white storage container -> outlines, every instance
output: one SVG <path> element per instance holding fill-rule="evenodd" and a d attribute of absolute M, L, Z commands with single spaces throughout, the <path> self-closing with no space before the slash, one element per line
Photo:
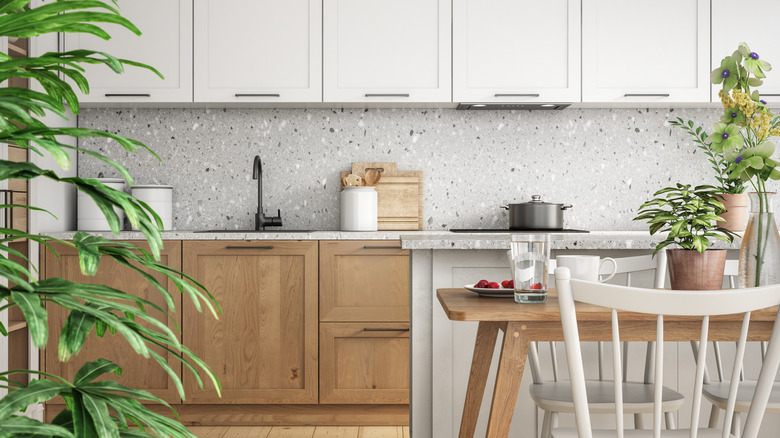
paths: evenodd
<path fill-rule="evenodd" d="M 109 223 L 98 206 L 89 195 L 79 191 L 77 197 L 77 226 L 78 230 L 87 231 L 110 231 Z M 106 185 L 117 190 L 124 191 L 124 180 L 115 178 L 97 178 L 97 180 Z M 123 229 L 125 214 L 121 209 L 113 208 L 118 215 L 120 220 L 120 230 Z"/>
<path fill-rule="evenodd" d="M 377 193 L 374 187 L 345 187 L 341 193 L 341 231 L 377 231 Z"/>
<path fill-rule="evenodd" d="M 131 195 L 137 199 L 146 203 L 159 215 L 163 223 L 164 230 L 169 231 L 173 229 L 172 205 L 173 205 L 173 187 L 162 185 L 139 185 L 131 187 Z M 133 227 L 133 230 L 138 230 L 137 228 Z"/>

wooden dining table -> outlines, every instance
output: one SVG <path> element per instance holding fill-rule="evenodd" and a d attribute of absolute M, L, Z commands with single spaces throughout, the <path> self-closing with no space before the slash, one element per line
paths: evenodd
<path fill-rule="evenodd" d="M 550 290 L 546 303 L 519 304 L 510 298 L 484 298 L 464 289 L 438 289 L 437 296 L 448 318 L 453 321 L 475 321 L 479 323 L 459 434 L 459 438 L 472 438 L 475 431 L 499 330 L 504 332 L 487 429 L 487 438 L 504 438 L 508 436 L 530 343 L 536 341 L 564 341 L 556 290 Z M 575 303 L 580 341 L 612 341 L 611 309 L 580 303 Z M 621 341 L 656 341 L 656 316 L 631 312 L 619 312 Z M 701 317 L 665 316 L 664 321 L 664 341 L 674 342 L 699 340 L 701 333 Z M 708 339 L 712 341 L 736 341 L 739 335 L 743 314 L 710 316 Z M 777 307 L 751 313 L 748 341 L 769 341 L 777 313 Z"/>

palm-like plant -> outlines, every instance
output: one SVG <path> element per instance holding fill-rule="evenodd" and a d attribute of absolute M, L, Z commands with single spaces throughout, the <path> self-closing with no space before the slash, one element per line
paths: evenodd
<path fill-rule="evenodd" d="M 108 257 L 145 278 L 164 298 L 167 309 L 127 292 L 100 285 L 81 284 L 58 278 L 36 279 L 25 265 L 12 260 L 11 255 L 30 262 L 9 244 L 13 240 L 26 239 L 48 246 L 56 238 L 30 234 L 14 228 L 0 228 L 0 274 L 10 286 L 0 286 L 0 311 L 17 305 L 25 317 L 34 346 L 44 349 L 50 337 L 46 310 L 58 305 L 70 312 L 59 335 L 58 350 L 60 360 L 66 360 L 79 353 L 87 336 L 94 330 L 99 336 L 120 334 L 139 355 L 152 358 L 171 376 L 181 397 L 185 397 L 181 380 L 153 347 L 159 347 L 180 360 L 202 385 L 201 375 L 206 376 L 219 389 L 215 376 L 208 366 L 178 341 L 176 334 L 166 324 L 149 314 L 150 308 L 162 311 L 166 316 L 175 311 L 172 294 L 147 271 L 159 272 L 172 281 L 181 293 L 188 295 L 199 311 L 204 307 L 216 316 L 219 308 L 213 297 L 192 278 L 159 262 L 162 244 L 160 219 L 149 206 L 120 191 L 114 190 L 93 179 L 60 176 L 29 162 L 20 163 L 0 160 L 0 180 L 46 178 L 73 185 L 93 199 L 106 217 L 114 234 L 118 235 L 122 225 L 115 209 L 123 210 L 132 224 L 141 230 L 150 246 L 148 252 L 130 243 L 119 243 L 81 232 L 76 233 L 71 245 L 78 250 L 81 270 L 85 275 L 95 275 L 102 257 Z M 122 372 L 118 366 L 104 358 L 83 365 L 72 381 L 35 370 L 16 370 L 0 373 L 0 385 L 10 392 L 0 400 L 0 438 L 25 436 L 82 437 L 194 436 L 179 422 L 146 409 L 139 400 L 167 403 L 147 392 L 125 387 L 112 380 L 95 380 L 102 375 Z M 69 82 L 75 83 L 85 94 L 89 89 L 83 64 L 103 64 L 120 74 L 127 65 L 155 70 L 151 67 L 90 50 L 77 50 L 63 53 L 49 52 L 39 57 L 15 59 L 0 52 L 0 83 L 16 77 L 39 83 L 43 92 L 14 87 L 0 88 L 0 142 L 23 148 L 34 154 L 50 154 L 64 170 L 71 166 L 67 150 L 76 150 L 111 164 L 132 185 L 132 178 L 122 165 L 98 153 L 73 147 L 58 140 L 58 136 L 111 138 L 128 151 L 144 150 L 154 153 L 140 142 L 99 130 L 48 127 L 40 119 L 47 111 L 65 117 L 66 105 L 76 114 L 80 104 Z M 119 13 L 114 0 L 57 0 L 30 9 L 27 0 L 0 0 L 0 36 L 25 38 L 58 32 L 82 32 L 108 39 L 109 35 L 98 25 L 105 23 L 118 24 L 140 35 L 139 30 Z M 49 425 L 19 414 L 28 406 L 50 400 L 58 396 L 64 397 L 66 408 Z M 19 372 L 46 378 L 32 380 L 26 387 L 10 379 Z M 0 208 L 20 207 L 32 210 L 42 210 L 35 207 L 4 205 Z M 8 336 L 7 329 L 0 324 L 0 334 Z"/>

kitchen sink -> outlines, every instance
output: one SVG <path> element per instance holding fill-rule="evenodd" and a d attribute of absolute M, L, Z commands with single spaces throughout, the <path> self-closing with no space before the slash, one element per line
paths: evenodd
<path fill-rule="evenodd" d="M 250 230 L 205 230 L 195 231 L 195 233 L 242 233 L 246 234 L 253 233 L 311 233 L 316 230 L 293 230 L 289 229 L 257 230 L 252 229 Z"/>

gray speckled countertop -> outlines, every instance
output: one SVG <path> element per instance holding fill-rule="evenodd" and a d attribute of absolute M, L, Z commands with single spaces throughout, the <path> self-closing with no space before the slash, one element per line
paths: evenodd
<path fill-rule="evenodd" d="M 367 232 L 325 231 L 301 232 L 245 232 L 201 233 L 193 231 L 170 231 L 163 233 L 163 240 L 401 240 L 403 249 L 418 250 L 430 250 L 509 249 L 509 233 L 494 234 L 482 233 L 457 233 L 437 231 L 389 231 Z M 663 240 L 662 236 L 650 236 L 648 232 L 640 231 L 595 231 L 587 234 L 574 233 L 552 234 L 552 242 L 551 249 L 584 250 L 635 249 L 642 250 L 654 249 L 657 243 Z M 142 232 L 124 231 L 118 237 L 108 232 L 93 232 L 93 234 L 112 239 L 133 240 L 143 240 Z M 729 245 L 716 239 L 712 248 L 727 249 L 738 249 L 741 242 L 737 241 Z M 75 232 L 51 233 L 51 236 L 65 240 L 72 239 Z"/>

